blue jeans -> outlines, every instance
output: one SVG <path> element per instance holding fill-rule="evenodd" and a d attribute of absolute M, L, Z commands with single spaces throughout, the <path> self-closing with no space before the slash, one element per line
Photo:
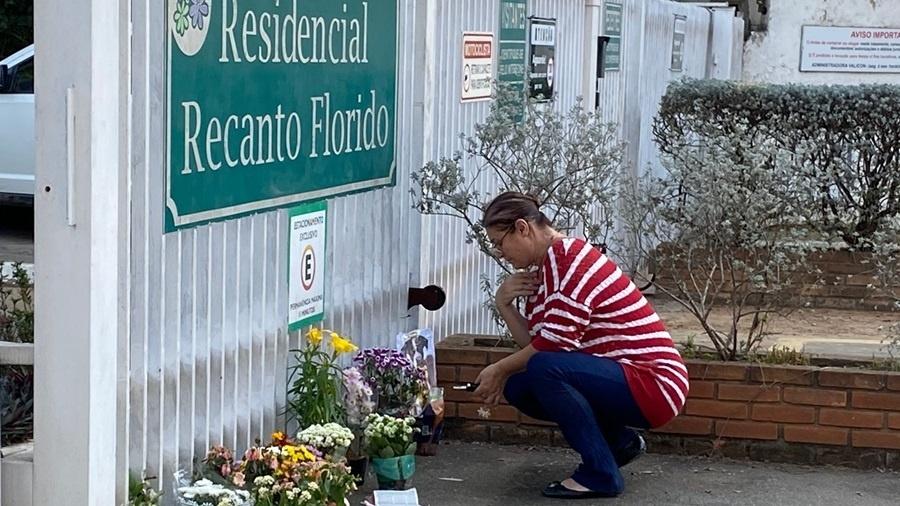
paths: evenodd
<path fill-rule="evenodd" d="M 571 447 L 581 455 L 582 463 L 571 477 L 578 483 L 592 490 L 617 494 L 623 491 L 624 483 L 615 460 L 615 454 L 634 443 L 638 435 L 631 427 L 649 428 L 628 387 L 622 366 L 612 359 L 602 358 L 579 352 L 538 352 L 528 362 L 526 371 L 511 376 L 506 383 L 504 394 L 508 402 L 530 417 L 557 423 Z"/>

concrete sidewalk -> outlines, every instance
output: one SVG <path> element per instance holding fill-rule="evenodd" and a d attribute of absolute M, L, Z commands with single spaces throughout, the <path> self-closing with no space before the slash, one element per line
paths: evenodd
<path fill-rule="evenodd" d="M 895 505 L 900 503 L 900 474 L 825 467 L 811 467 L 649 454 L 625 468 L 626 491 L 620 498 L 577 501 L 573 504 L 682 505 L 762 505 L 768 506 L 795 505 Z M 568 477 L 579 461 L 575 453 L 566 449 L 501 446 L 487 444 L 451 442 L 440 447 L 436 457 L 417 458 L 417 471 L 411 482 L 417 489 L 422 506 L 551 505 L 571 504 L 571 502 L 542 498 L 540 491 L 546 483 Z M 365 485 L 355 496 L 353 504 L 358 504 L 376 483 L 370 472 Z"/>

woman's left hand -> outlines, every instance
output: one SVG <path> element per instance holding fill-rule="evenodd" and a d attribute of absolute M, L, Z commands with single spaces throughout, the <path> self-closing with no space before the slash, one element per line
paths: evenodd
<path fill-rule="evenodd" d="M 487 405 L 497 405 L 502 397 L 504 388 L 509 375 L 496 363 L 485 367 L 478 376 L 476 382 L 480 386 L 474 391 L 474 395 L 482 398 Z"/>

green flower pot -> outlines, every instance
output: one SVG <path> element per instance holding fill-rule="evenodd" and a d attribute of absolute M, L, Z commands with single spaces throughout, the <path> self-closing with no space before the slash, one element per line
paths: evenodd
<path fill-rule="evenodd" d="M 407 482 L 411 478 L 415 471 L 415 455 L 403 455 L 405 456 L 390 458 L 372 458 L 372 467 L 375 473 L 378 483 L 378 488 L 382 490 L 405 490 L 407 487 Z"/>

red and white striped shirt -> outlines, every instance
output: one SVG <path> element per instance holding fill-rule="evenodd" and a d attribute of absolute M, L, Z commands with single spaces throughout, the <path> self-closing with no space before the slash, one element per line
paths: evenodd
<path fill-rule="evenodd" d="M 540 351 L 577 351 L 615 360 L 622 365 L 631 392 L 643 414 L 652 427 L 659 427 L 675 417 L 683 406 L 689 389 L 687 369 L 670 336 L 657 314 L 636 286 L 613 261 L 582 239 L 565 238 L 557 241 L 550 248 L 540 271 L 542 282 L 537 294 L 528 299 L 525 309 L 534 348 Z"/>

